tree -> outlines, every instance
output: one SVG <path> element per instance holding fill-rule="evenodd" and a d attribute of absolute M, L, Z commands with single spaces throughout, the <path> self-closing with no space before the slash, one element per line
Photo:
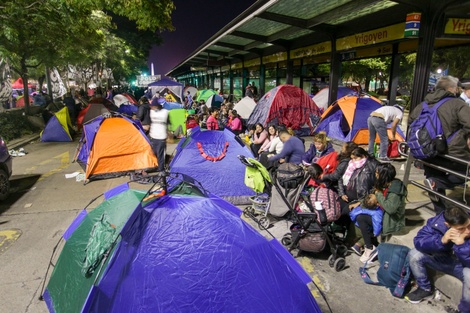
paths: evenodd
<path fill-rule="evenodd" d="M 112 15 L 123 16 L 135 22 L 137 31 L 152 31 L 167 29 L 172 30 L 171 15 L 175 5 L 169 0 L 160 0 L 156 1 L 148 0 L 135 1 L 119 0 L 17 0 L 3 2 L 0 6 L 0 53 L 9 58 L 13 69 L 24 81 L 26 110 L 28 110 L 29 100 L 27 89 L 29 69 L 42 65 L 49 67 L 70 64 L 92 64 L 99 60 L 104 59 L 104 55 L 106 43 L 105 36 L 112 27 Z"/>
<path fill-rule="evenodd" d="M 388 71 L 387 71 L 390 66 L 390 57 L 381 57 L 377 58 L 373 58 L 363 59 L 351 61 L 346 61 L 342 63 L 342 75 L 343 79 L 348 79 L 350 78 L 360 85 L 364 83 L 366 92 L 370 91 L 369 90 L 369 84 L 372 78 L 379 78 L 382 84 L 386 79 L 388 75 Z"/>

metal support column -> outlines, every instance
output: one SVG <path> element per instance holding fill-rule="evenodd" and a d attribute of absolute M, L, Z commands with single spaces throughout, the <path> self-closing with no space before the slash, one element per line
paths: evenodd
<path fill-rule="evenodd" d="M 398 52 L 398 43 L 394 43 L 393 46 L 392 51 L 392 55 L 391 70 L 389 74 L 390 79 L 389 86 L 388 95 L 389 104 L 394 105 L 396 102 L 397 90 L 399 77 L 400 61 L 401 56 Z"/>
<path fill-rule="evenodd" d="M 286 74 L 286 84 L 293 84 L 293 69 L 294 67 L 293 62 L 294 64 L 293 60 L 290 59 L 290 52 L 291 51 L 287 50 L 287 55 Z"/>
<path fill-rule="evenodd" d="M 338 85 L 341 73 L 341 56 L 336 50 L 336 39 L 332 37 L 331 42 L 331 49 L 332 47 L 331 56 L 331 62 L 330 77 L 329 88 L 328 105 L 329 105 L 337 100 L 338 89 Z"/>
<path fill-rule="evenodd" d="M 265 91 L 266 77 L 266 70 L 265 66 L 262 62 L 262 58 L 261 57 L 260 71 L 260 75 L 258 93 L 258 98 L 260 98 L 264 95 Z"/>

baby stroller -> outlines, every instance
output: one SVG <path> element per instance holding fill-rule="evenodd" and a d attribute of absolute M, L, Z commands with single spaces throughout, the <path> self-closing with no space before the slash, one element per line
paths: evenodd
<path fill-rule="evenodd" d="M 309 175 L 304 170 L 304 178 L 300 184 L 300 188 L 290 189 L 283 177 L 285 174 L 282 172 L 284 168 L 282 164 L 272 176 L 273 180 L 273 197 L 276 192 L 279 195 L 291 214 L 293 222 L 290 228 L 290 233 L 285 234 L 281 240 L 282 244 L 289 247 L 289 252 L 297 248 L 299 253 L 303 251 L 317 253 L 323 251 L 328 243 L 331 254 L 328 259 L 329 267 L 334 267 L 336 271 L 341 271 L 345 266 L 345 257 L 347 253 L 347 248 L 342 241 L 331 228 L 331 224 L 326 222 L 320 223 L 324 220 L 323 216 L 325 212 L 320 210 L 317 211 L 312 205 L 309 194 L 305 189 L 309 179 Z M 291 166 L 291 168 L 297 171 L 296 166 Z M 285 167 L 289 173 L 289 167 L 287 164 Z"/>
<path fill-rule="evenodd" d="M 269 227 L 270 223 L 268 216 L 270 206 L 271 190 L 272 186 L 270 174 L 262 164 L 254 159 L 239 155 L 238 158 L 247 168 L 247 173 L 245 183 L 251 189 L 256 192 L 256 196 L 250 196 L 251 206 L 246 207 L 243 211 L 244 216 L 251 218 L 257 222 L 260 229 L 266 229 Z M 258 218 L 259 214 L 263 217 Z"/>

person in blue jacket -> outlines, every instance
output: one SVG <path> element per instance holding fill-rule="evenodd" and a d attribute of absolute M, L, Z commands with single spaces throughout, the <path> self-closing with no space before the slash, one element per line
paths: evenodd
<path fill-rule="evenodd" d="M 463 282 L 462 295 L 457 311 L 452 308 L 447 308 L 449 312 L 470 312 L 470 217 L 467 211 L 459 207 L 451 207 L 434 217 L 429 219 L 424 227 L 420 229 L 414 240 L 415 247 L 409 253 L 410 268 L 417 282 L 418 288 L 405 297 L 410 303 L 418 303 L 425 299 L 433 298 L 434 291 L 427 273 L 428 268 L 454 276 Z"/>

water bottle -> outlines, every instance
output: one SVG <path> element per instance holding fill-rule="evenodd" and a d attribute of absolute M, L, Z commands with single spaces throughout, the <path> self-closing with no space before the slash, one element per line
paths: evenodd
<path fill-rule="evenodd" d="M 327 223 L 328 222 L 327 219 L 326 213 L 322 205 L 322 201 L 315 201 L 315 209 L 320 218 L 320 223 L 323 225 Z"/>

